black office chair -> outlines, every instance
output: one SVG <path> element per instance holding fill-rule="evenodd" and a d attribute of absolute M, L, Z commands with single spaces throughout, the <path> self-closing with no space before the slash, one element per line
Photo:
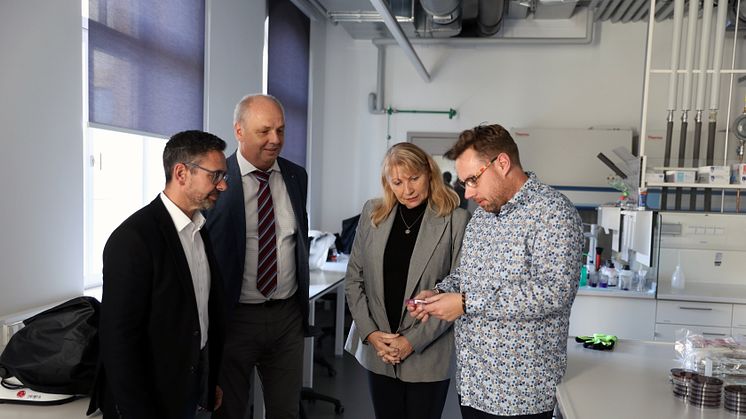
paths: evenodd
<path fill-rule="evenodd" d="M 333 404 L 335 413 L 340 414 L 344 412 L 344 407 L 339 399 L 326 395 L 317 392 L 311 388 L 303 387 L 301 393 L 300 419 L 308 419 L 302 401 L 311 401 L 309 402 L 322 401 Z M 327 369 L 327 373 L 330 378 L 336 376 L 336 370 L 332 364 L 321 355 L 320 351 L 314 351 L 314 362 L 323 366 Z M 313 337 L 315 346 L 320 346 L 322 338 L 327 335 L 325 328 L 315 325 L 310 325 L 310 332 L 308 337 Z"/>

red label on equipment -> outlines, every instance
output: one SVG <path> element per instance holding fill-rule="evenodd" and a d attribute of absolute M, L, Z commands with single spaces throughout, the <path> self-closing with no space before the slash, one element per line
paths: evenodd
<path fill-rule="evenodd" d="M 19 390 L 21 391 L 18 391 L 17 396 L 19 398 L 24 398 L 26 394 L 27 393 L 23 390 Z"/>

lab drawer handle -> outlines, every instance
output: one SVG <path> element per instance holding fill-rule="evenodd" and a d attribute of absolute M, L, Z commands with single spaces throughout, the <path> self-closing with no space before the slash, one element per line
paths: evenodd
<path fill-rule="evenodd" d="M 713 309 L 714 308 L 697 307 L 693 307 L 679 306 L 679 309 L 686 310 L 708 311 L 712 311 Z"/>
<path fill-rule="evenodd" d="M 702 335 L 717 336 L 726 336 L 726 334 L 724 333 L 718 333 L 702 332 Z"/>

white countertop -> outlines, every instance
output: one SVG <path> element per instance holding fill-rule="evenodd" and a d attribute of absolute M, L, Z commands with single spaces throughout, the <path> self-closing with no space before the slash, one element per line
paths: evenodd
<path fill-rule="evenodd" d="M 66 404 L 55 406 L 39 406 L 11 404 L 0 404 L 0 419 L 71 419 L 86 418 L 85 412 L 87 410 L 90 399 L 86 397 Z M 101 417 L 100 413 L 91 417 Z"/>
<path fill-rule="evenodd" d="M 655 291 L 650 289 L 642 292 L 627 290 L 629 291 L 621 290 L 615 287 L 609 288 L 601 288 L 597 287 L 583 286 L 584 287 L 579 287 L 577 295 L 582 296 L 590 296 L 613 297 L 630 298 L 651 299 L 655 299 Z"/>
<path fill-rule="evenodd" d="M 717 283 L 709 283 L 687 282 L 684 289 L 672 289 L 669 281 L 659 281 L 658 290 L 658 299 L 663 300 L 677 300 L 705 302 L 746 304 L 746 285 L 727 284 Z"/>
<path fill-rule="evenodd" d="M 701 409 L 690 405 L 674 397 L 669 379 L 670 368 L 678 367 L 672 343 L 619 340 L 613 351 L 600 351 L 588 349 L 571 339 L 568 342 L 568 367 L 564 379 L 557 388 L 557 403 L 565 419 L 590 419 L 594 418 L 613 419 L 646 418 L 709 419 L 732 419 L 737 417 L 722 407 L 718 409 L 710 408 Z"/>

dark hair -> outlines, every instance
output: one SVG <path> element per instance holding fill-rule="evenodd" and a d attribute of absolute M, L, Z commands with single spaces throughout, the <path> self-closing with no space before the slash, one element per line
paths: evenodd
<path fill-rule="evenodd" d="M 498 124 L 480 125 L 468 130 L 463 131 L 460 135 L 456 143 L 446 152 L 445 157 L 452 160 L 456 159 L 467 149 L 472 148 L 479 154 L 489 159 L 495 157 L 501 153 L 505 153 L 509 156 L 512 163 L 520 167 L 520 163 L 519 152 L 516 144 L 507 130 Z"/>
<path fill-rule="evenodd" d="M 450 184 L 450 183 L 452 179 L 452 174 L 448 171 L 444 172 L 443 173 L 443 178 L 444 182 Z"/>
<path fill-rule="evenodd" d="M 226 142 L 213 134 L 197 130 L 187 130 L 173 135 L 168 141 L 163 152 L 163 163 L 166 179 L 166 183 L 170 182 L 173 169 L 176 164 L 181 163 L 198 162 L 204 154 L 213 151 L 224 151 L 226 147 Z"/>

